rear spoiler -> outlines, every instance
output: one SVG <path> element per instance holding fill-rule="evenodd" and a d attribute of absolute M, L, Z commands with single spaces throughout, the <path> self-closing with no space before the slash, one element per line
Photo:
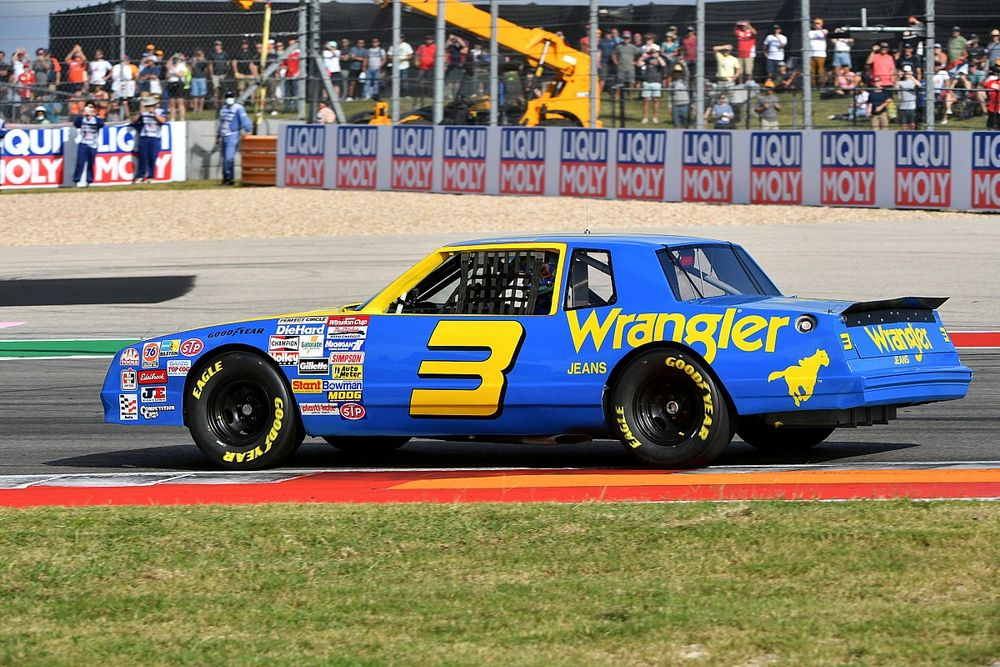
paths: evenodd
<path fill-rule="evenodd" d="M 911 296 L 884 300 L 857 302 L 853 303 L 841 312 L 847 326 L 860 326 L 870 324 L 884 324 L 898 322 L 935 322 L 935 316 L 934 311 L 948 300 L 948 297 L 915 297 Z"/>

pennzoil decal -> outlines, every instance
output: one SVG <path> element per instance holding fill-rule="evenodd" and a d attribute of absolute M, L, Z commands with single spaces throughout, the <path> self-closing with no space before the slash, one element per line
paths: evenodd
<path fill-rule="evenodd" d="M 696 348 L 709 364 L 713 361 L 718 350 L 732 347 L 745 352 L 774 352 L 779 329 L 789 325 L 790 317 L 766 316 L 754 314 L 737 316 L 740 310 L 728 307 L 723 314 L 699 314 L 688 317 L 680 313 L 654 313 L 622 314 L 622 308 L 611 308 L 602 321 L 595 310 L 591 310 L 581 326 L 576 309 L 566 313 L 571 336 L 577 353 L 581 352 L 588 339 L 596 352 L 602 350 L 610 334 L 612 349 L 620 349 L 625 345 L 634 348 L 653 341 L 672 340 Z M 666 337 L 666 326 L 672 324 L 670 338 Z"/>

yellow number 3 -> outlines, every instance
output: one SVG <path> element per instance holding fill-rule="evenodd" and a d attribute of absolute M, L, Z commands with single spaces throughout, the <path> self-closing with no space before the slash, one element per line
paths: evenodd
<path fill-rule="evenodd" d="M 512 368 L 525 335 L 523 326 L 518 321 L 480 321 L 442 320 L 435 328 L 428 343 L 428 350 L 453 351 L 484 350 L 490 355 L 482 361 L 452 361 L 426 360 L 421 363 L 417 374 L 422 378 L 472 378 L 481 380 L 475 389 L 413 389 L 410 401 L 410 415 L 414 417 L 445 417 L 492 418 L 500 416 L 507 383 L 507 375 Z"/>

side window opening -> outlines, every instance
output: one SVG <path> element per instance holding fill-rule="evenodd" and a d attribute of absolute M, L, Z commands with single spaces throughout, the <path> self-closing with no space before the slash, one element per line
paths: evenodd
<path fill-rule="evenodd" d="M 658 251 L 661 264 L 675 297 L 681 301 L 722 296 L 747 295 L 780 295 L 776 287 L 742 251 L 732 245 L 699 245 L 664 248 Z"/>
<path fill-rule="evenodd" d="M 555 274 L 559 256 L 557 252 L 538 250 L 485 250 L 481 251 L 463 251 L 450 256 L 424 278 L 403 297 L 392 304 L 389 313 L 525 315 L 546 315 L 551 311 Z"/>
<path fill-rule="evenodd" d="M 616 300 L 616 294 L 610 252 L 605 250 L 577 249 L 572 254 L 568 269 L 569 273 L 565 306 L 567 310 L 579 308 L 598 307 L 613 304 Z"/>

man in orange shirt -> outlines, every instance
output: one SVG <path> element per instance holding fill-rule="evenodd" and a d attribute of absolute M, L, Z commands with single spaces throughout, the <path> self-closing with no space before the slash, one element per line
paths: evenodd
<path fill-rule="evenodd" d="M 74 93 L 81 91 L 84 87 L 87 77 L 87 63 L 86 58 L 79 44 L 76 44 L 66 58 L 67 73 L 66 78 L 67 84 L 65 88 L 67 92 Z"/>

